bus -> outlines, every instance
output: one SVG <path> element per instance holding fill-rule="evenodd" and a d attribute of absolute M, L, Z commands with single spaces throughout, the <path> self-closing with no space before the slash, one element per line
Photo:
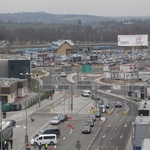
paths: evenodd
<path fill-rule="evenodd" d="M 1 125 L 0 126 L 2 125 L 2 127 L 0 127 L 0 144 L 2 139 L 2 143 L 4 140 L 7 140 L 11 137 L 13 137 L 13 126 L 11 122 L 9 121 L 2 121 Z"/>

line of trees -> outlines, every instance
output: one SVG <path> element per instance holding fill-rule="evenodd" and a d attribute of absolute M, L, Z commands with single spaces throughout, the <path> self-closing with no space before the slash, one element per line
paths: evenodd
<path fill-rule="evenodd" d="M 119 22 L 114 20 L 110 21 L 106 21 L 95 23 L 91 25 L 82 25 L 82 23 L 75 25 L 51 24 L 47 24 L 47 27 L 43 25 L 44 26 L 40 25 L 41 26 L 37 27 L 36 23 L 35 26 L 29 27 L 23 26 L 22 28 L 22 24 L 17 24 L 17 28 L 13 29 L 14 28 L 8 28 L 6 24 L 0 24 L 0 41 L 6 41 L 11 44 L 25 44 L 29 43 L 30 44 L 34 44 L 51 43 L 52 41 L 56 41 L 60 39 L 70 39 L 75 42 L 77 41 L 84 42 L 117 42 L 117 35 L 139 34 L 146 34 L 150 35 L 150 20 L 137 20 L 123 21 Z M 11 26 L 11 24 L 8 25 Z"/>

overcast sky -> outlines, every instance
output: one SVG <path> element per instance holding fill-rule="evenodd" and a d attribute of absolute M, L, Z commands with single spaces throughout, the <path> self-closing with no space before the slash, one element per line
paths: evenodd
<path fill-rule="evenodd" d="M 55 14 L 83 14 L 101 16 L 150 16 L 150 0 L 0 0 L 0 13 L 9 13 L 22 12 L 45 12 Z"/>

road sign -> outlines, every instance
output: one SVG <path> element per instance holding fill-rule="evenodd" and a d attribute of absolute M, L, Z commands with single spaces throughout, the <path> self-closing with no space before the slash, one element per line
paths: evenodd
<path fill-rule="evenodd" d="M 77 85 L 77 89 L 86 90 L 91 90 L 92 89 L 92 85 Z"/>
<path fill-rule="evenodd" d="M 121 90 L 121 86 L 119 85 L 113 85 L 113 89 L 116 90 Z"/>
<path fill-rule="evenodd" d="M 82 66 L 82 73 L 90 73 L 91 71 L 91 65 L 86 65 Z"/>
<path fill-rule="evenodd" d="M 47 90 L 51 89 L 55 89 L 55 86 L 50 84 L 43 84 L 43 89 L 47 89 Z"/>
<path fill-rule="evenodd" d="M 77 83 L 77 85 L 83 85 L 92 84 L 92 81 L 88 80 L 78 80 Z"/>
<path fill-rule="evenodd" d="M 60 90 L 64 90 L 62 89 L 67 90 L 69 89 L 69 85 L 61 84 L 62 85 L 58 85 L 58 89 Z"/>
<path fill-rule="evenodd" d="M 90 56 L 90 60 L 92 61 L 96 60 L 94 61 L 98 60 L 98 56 L 96 55 L 94 56 Z"/>

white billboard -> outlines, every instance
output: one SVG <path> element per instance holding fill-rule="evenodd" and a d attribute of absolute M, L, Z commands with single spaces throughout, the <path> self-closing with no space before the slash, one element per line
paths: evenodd
<path fill-rule="evenodd" d="M 142 35 L 118 35 L 118 46 L 148 46 L 148 35 L 146 34 Z"/>

